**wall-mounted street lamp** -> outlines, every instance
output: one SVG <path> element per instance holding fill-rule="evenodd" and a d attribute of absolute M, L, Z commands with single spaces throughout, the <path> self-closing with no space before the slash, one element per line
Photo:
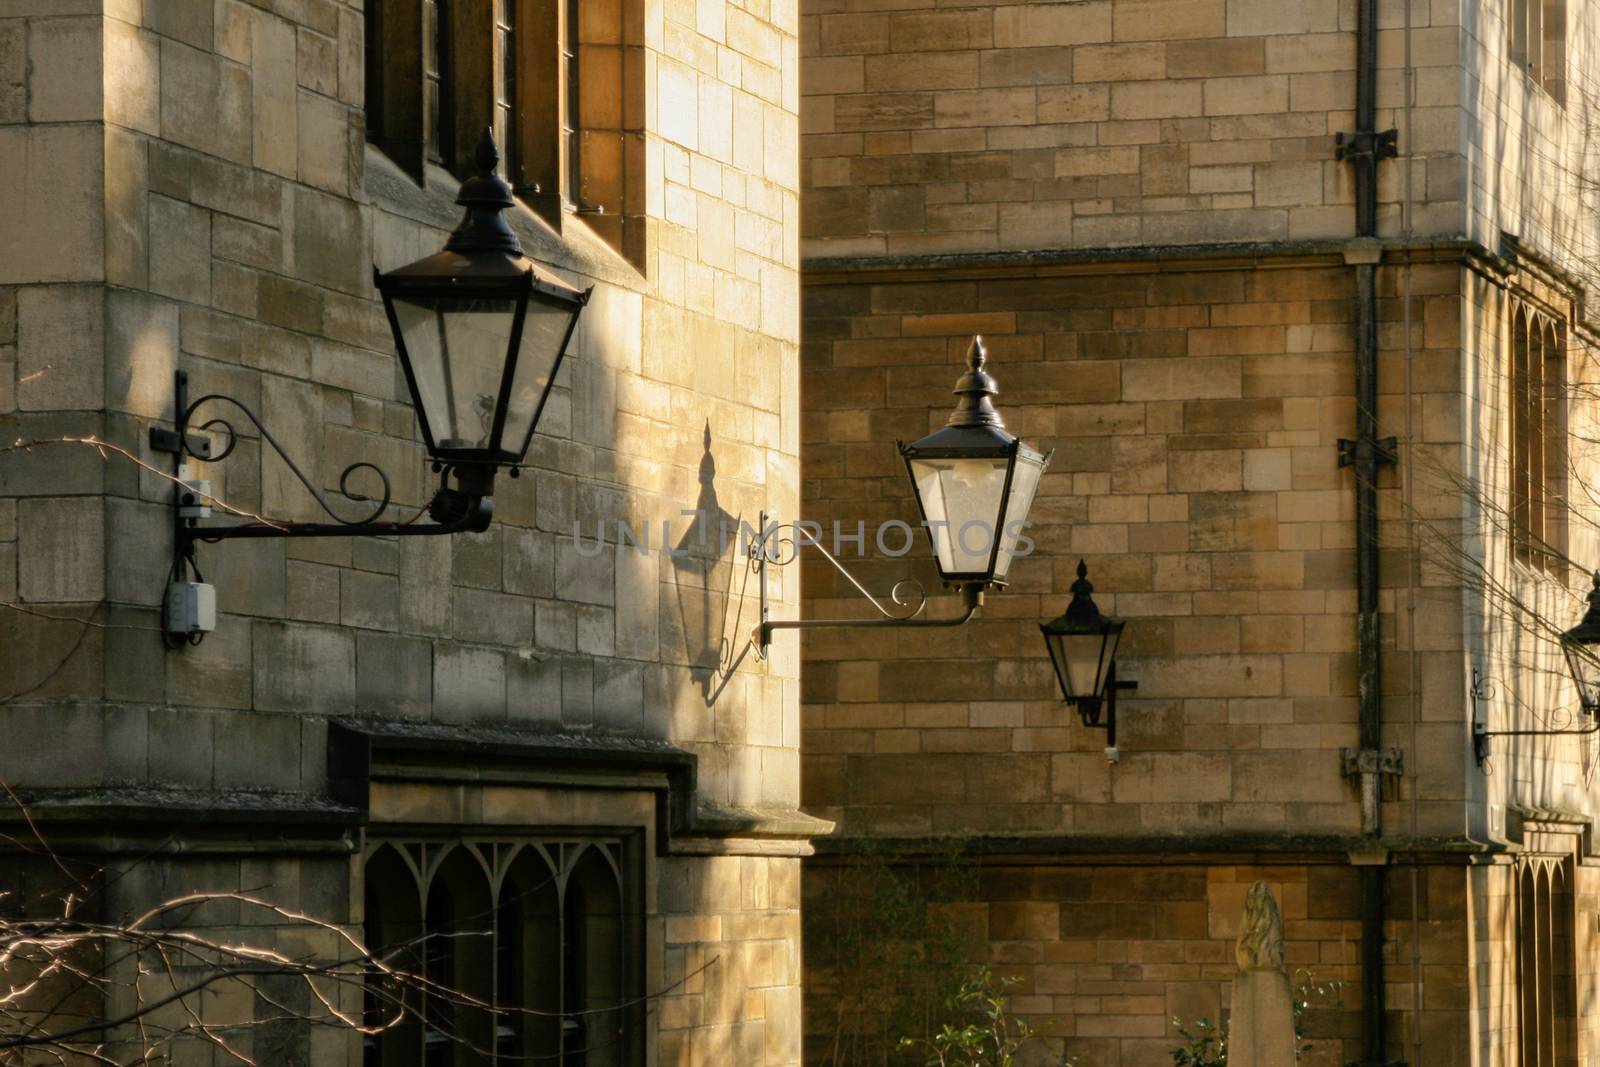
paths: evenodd
<path fill-rule="evenodd" d="M 337 514 L 251 409 L 233 397 L 213 393 L 189 402 L 186 373 L 177 372 L 175 395 L 176 429 L 151 431 L 151 447 L 174 454 L 179 486 L 174 499 L 174 563 L 166 606 L 168 635 L 191 640 L 214 627 L 215 599 L 210 587 L 189 580 L 196 542 L 268 537 L 424 536 L 486 530 L 492 520 L 494 476 L 504 466 L 516 478 L 580 314 L 592 290 L 576 290 L 526 257 L 502 212 L 514 204 L 510 187 L 495 174 L 500 152 L 486 129 L 476 152 L 477 174 L 463 183 L 456 201 L 466 212 L 441 252 L 386 273 L 374 271 L 427 450 L 441 482 L 427 509 L 430 521 L 380 521 L 390 505 L 390 481 L 380 468 L 362 460 L 341 473 L 339 491 L 350 501 L 374 505 L 363 518 L 348 521 Z M 254 519 L 234 525 L 198 524 L 209 515 L 209 485 L 188 480 L 186 458 L 215 462 L 225 459 L 238 443 L 234 426 L 218 417 L 196 425 L 195 410 L 212 401 L 227 402 L 246 416 L 333 521 L 316 523 Z M 364 468 L 383 485 L 380 499 L 353 491 L 351 477 Z M 210 429 L 224 436 L 220 448 L 212 448 Z"/>
<path fill-rule="evenodd" d="M 1065 702 L 1075 706 L 1085 727 L 1106 730 L 1106 757 L 1113 763 L 1119 758 L 1116 736 L 1116 704 L 1118 691 L 1137 689 L 1137 682 L 1117 680 L 1115 653 L 1126 623 L 1102 614 L 1092 598 L 1093 586 L 1087 579 L 1087 565 L 1080 559 L 1076 580 L 1071 587 L 1072 598 L 1062 616 L 1040 625 Z"/>
<path fill-rule="evenodd" d="M 962 594 L 963 612 L 951 618 L 920 618 L 927 598 L 919 582 L 908 578 L 896 584 L 890 595 L 891 607 L 868 592 L 830 553 L 796 524 L 767 525 L 765 514 L 749 560 L 758 580 L 761 603 L 757 642 L 764 654 L 775 630 L 875 626 L 950 627 L 964 624 L 976 613 L 988 588 L 1003 588 L 1050 454 L 1039 454 L 1008 432 L 992 400 L 999 392 L 994 378 L 985 370 L 986 354 L 981 337 L 974 337 L 968 351 L 968 367 L 953 390 L 959 400 L 945 427 L 909 444 L 899 443 L 942 581 Z M 766 567 L 788 565 L 805 545 L 816 548 L 878 612 L 868 619 L 771 619 Z"/>
<path fill-rule="evenodd" d="M 1476 761 L 1481 765 L 1489 758 L 1491 738 L 1498 736 L 1537 736 L 1586 735 L 1600 732 L 1600 570 L 1593 574 L 1592 588 L 1587 597 L 1588 609 L 1578 624 L 1560 635 L 1560 643 L 1578 693 L 1582 717 L 1590 720 L 1585 726 L 1563 729 L 1490 731 L 1486 728 L 1476 706 L 1492 694 L 1478 671 L 1474 669 L 1471 693 L 1474 700 L 1473 738 Z"/>
<path fill-rule="evenodd" d="M 1575 683 L 1583 712 L 1592 719 L 1600 717 L 1600 570 L 1593 575 L 1592 587 L 1587 597 L 1588 607 L 1583 619 L 1575 626 L 1562 634 L 1561 643 L 1570 671 Z"/>

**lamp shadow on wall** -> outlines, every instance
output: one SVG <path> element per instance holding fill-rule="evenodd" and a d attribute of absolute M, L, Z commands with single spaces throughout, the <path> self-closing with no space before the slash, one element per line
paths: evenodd
<path fill-rule="evenodd" d="M 741 519 L 722 508 L 716 488 L 716 463 L 712 448 L 712 433 L 708 420 L 703 435 L 703 453 L 698 470 L 699 491 L 692 521 L 669 555 L 677 601 L 679 626 L 692 677 L 698 683 L 707 706 L 713 706 L 750 650 L 749 640 L 740 645 L 733 636 L 739 634 L 744 596 L 739 595 L 739 609 L 730 614 L 734 598 L 733 581 Z"/>

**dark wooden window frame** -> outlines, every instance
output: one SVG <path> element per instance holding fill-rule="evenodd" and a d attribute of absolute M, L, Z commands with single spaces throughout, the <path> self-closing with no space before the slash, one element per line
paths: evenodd
<path fill-rule="evenodd" d="M 1506 0 L 1507 40 L 1508 55 L 1512 63 L 1522 69 L 1529 79 L 1543 90 L 1558 104 L 1565 106 L 1567 92 L 1567 0 Z"/>
<path fill-rule="evenodd" d="M 481 1064 L 543 1062 L 565 1067 L 640 1067 L 645 1055 L 643 830 L 584 828 L 566 832 L 486 836 L 374 836 L 365 852 L 366 942 L 394 965 L 509 1010 L 497 1015 L 413 993 L 405 999 L 401 1023 L 365 1042 L 366 1067 L 462 1067 Z M 369 1018 L 392 1016 L 396 1002 L 376 989 L 367 996 Z M 599 992 L 590 969 L 603 948 L 601 963 L 614 962 L 616 981 Z"/>
<path fill-rule="evenodd" d="M 1510 306 L 1510 517 L 1514 559 L 1559 578 L 1565 578 L 1568 517 L 1568 366 L 1566 325 L 1515 297 Z"/>
<path fill-rule="evenodd" d="M 473 148 L 485 121 L 500 127 L 505 174 L 525 204 L 558 231 L 574 216 L 637 267 L 646 260 L 643 0 L 367 0 L 367 119 L 369 139 L 421 184 L 430 161 L 464 177 L 470 169 Z M 429 12 L 438 12 L 438 32 L 431 34 Z"/>

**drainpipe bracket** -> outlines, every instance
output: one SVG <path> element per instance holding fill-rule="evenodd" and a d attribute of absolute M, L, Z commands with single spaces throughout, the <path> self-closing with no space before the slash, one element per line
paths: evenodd
<path fill-rule="evenodd" d="M 1396 776 L 1403 774 L 1403 751 L 1397 747 L 1382 749 L 1368 749 L 1356 750 L 1346 747 L 1341 750 L 1341 772 L 1344 777 L 1356 777 L 1367 774 L 1376 774 Z"/>
<path fill-rule="evenodd" d="M 1349 161 L 1370 156 L 1374 161 L 1396 157 L 1398 153 L 1397 142 L 1398 131 L 1395 127 L 1382 131 L 1359 131 L 1349 134 L 1341 132 L 1336 135 L 1336 160 Z"/>
<path fill-rule="evenodd" d="M 1341 438 L 1338 442 L 1338 464 L 1341 468 L 1370 462 L 1375 466 L 1379 464 L 1392 466 L 1397 463 L 1398 440 L 1394 435 L 1377 439 L 1363 438 L 1354 440 Z"/>

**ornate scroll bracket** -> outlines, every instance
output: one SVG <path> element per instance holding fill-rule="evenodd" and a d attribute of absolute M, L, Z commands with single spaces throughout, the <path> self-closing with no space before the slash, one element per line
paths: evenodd
<path fill-rule="evenodd" d="M 759 530 L 749 547 L 749 568 L 757 580 L 760 599 L 760 619 L 754 635 L 758 654 L 764 658 L 775 631 L 784 629 L 893 627 L 943 628 L 963 625 L 973 617 L 983 602 L 983 588 L 972 583 L 961 587 L 963 610 L 961 614 L 947 618 L 923 618 L 929 596 L 921 583 L 910 577 L 897 581 L 885 599 L 871 593 L 814 537 L 794 523 L 769 523 L 765 511 L 759 518 Z M 803 547 L 813 547 L 874 610 L 877 615 L 861 618 L 807 619 L 772 619 L 767 570 L 769 566 L 784 567 L 795 561 Z"/>
<path fill-rule="evenodd" d="M 226 394 L 212 393 L 190 402 L 187 373 L 180 370 L 175 375 L 176 428 L 152 428 L 148 437 L 151 449 L 173 455 L 173 563 L 168 583 L 185 583 L 191 571 L 199 575 L 194 559 L 195 544 L 241 538 L 288 537 L 426 536 L 487 529 L 494 508 L 490 494 L 494 469 L 435 463 L 434 470 L 442 476 L 440 486 L 425 510 L 432 522 L 420 522 L 423 510 L 402 521 L 382 521 L 392 502 L 391 478 L 379 466 L 364 460 L 349 464 L 339 475 L 339 491 L 348 502 L 372 505 L 366 514 L 353 520 L 342 517 L 249 406 Z M 228 404 L 243 414 L 332 521 L 328 522 L 296 522 L 273 520 L 225 505 L 221 507 L 247 520 L 231 524 L 203 524 L 197 521 L 210 515 L 210 491 L 188 477 L 187 459 L 218 463 L 232 456 L 241 438 L 234 424 L 218 416 L 196 424 L 196 412 L 205 404 Z M 362 471 L 371 472 L 382 488 L 376 498 L 353 489 L 352 480 Z M 454 474 L 456 487 L 447 484 Z"/>
<path fill-rule="evenodd" d="M 1600 719 L 1584 727 L 1558 729 L 1488 730 L 1482 710 L 1482 703 L 1495 697 L 1494 685 L 1485 679 L 1478 668 L 1473 668 L 1471 686 L 1469 690 L 1474 710 L 1472 731 L 1475 760 L 1481 768 L 1485 766 L 1492 753 L 1492 739 L 1496 737 L 1521 736 L 1585 736 L 1600 732 Z"/>

